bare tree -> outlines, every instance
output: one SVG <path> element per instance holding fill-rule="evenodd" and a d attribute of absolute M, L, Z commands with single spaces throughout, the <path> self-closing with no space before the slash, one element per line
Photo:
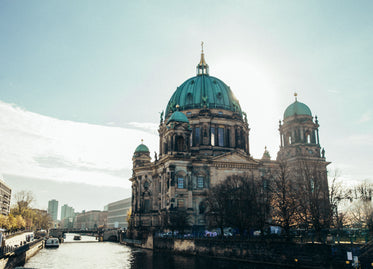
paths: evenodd
<path fill-rule="evenodd" d="M 186 210 L 187 209 L 181 208 L 172 208 L 174 209 L 170 209 L 167 213 L 167 225 L 166 223 L 167 228 L 171 229 L 172 233 L 176 230 L 183 234 L 186 228 L 190 227 L 190 220 L 189 215 Z"/>
<path fill-rule="evenodd" d="M 344 201 L 351 201 L 352 199 L 352 193 L 351 189 L 345 188 L 342 183 L 339 179 L 340 173 L 337 169 L 333 174 L 332 177 L 331 183 L 329 186 L 329 190 L 330 212 L 330 224 L 334 227 L 339 231 L 343 228 L 344 213 L 339 212 L 339 208 L 340 204 Z"/>
<path fill-rule="evenodd" d="M 16 215 L 20 215 L 24 217 L 26 217 L 25 216 L 31 208 L 31 205 L 34 200 L 34 196 L 33 196 L 32 192 L 28 191 L 29 192 L 24 191 L 20 191 L 14 195 L 15 202 L 16 202 L 14 206 L 13 207 L 13 213 Z"/>
<path fill-rule="evenodd" d="M 329 195 L 326 169 L 323 163 L 315 162 L 311 163 L 303 161 L 300 161 L 297 170 L 297 180 L 298 184 L 297 189 L 298 194 L 297 198 L 300 203 L 298 215 L 301 221 L 309 227 L 314 229 L 318 240 L 321 241 L 321 234 L 322 230 L 330 227 L 330 210 Z"/>
<path fill-rule="evenodd" d="M 264 189 L 263 180 L 255 178 L 253 174 L 245 174 L 240 176 L 236 175 L 227 177 L 223 182 L 211 188 L 206 199 L 207 209 L 206 215 L 209 220 L 210 225 L 212 224 L 221 229 L 221 233 L 223 234 L 223 226 L 229 226 L 237 228 L 242 235 L 245 230 L 256 229 L 264 230 L 264 226 L 269 213 L 269 208 L 270 208 L 267 190 Z"/>
<path fill-rule="evenodd" d="M 292 177 L 291 170 L 286 161 L 280 161 L 278 168 L 272 174 L 272 183 L 271 187 L 272 197 L 272 217 L 275 224 L 283 228 L 287 237 L 290 238 L 290 228 L 296 224 L 296 219 L 298 206 L 297 191 L 294 180 Z"/>
<path fill-rule="evenodd" d="M 227 199 L 229 192 L 226 184 L 219 184 L 212 187 L 205 193 L 207 197 L 204 201 L 206 208 L 205 216 L 207 222 L 210 227 L 216 227 L 220 228 L 222 237 L 224 234 L 224 228 L 228 223 L 228 201 Z"/>
<path fill-rule="evenodd" d="M 11 209 L 11 213 L 15 218 L 18 218 L 18 222 L 23 224 L 25 221 L 26 228 L 33 229 L 46 229 L 50 226 L 51 218 L 49 214 L 45 211 L 37 209 L 33 209 L 31 206 L 34 200 L 34 197 L 31 191 L 20 191 L 14 195 L 15 203 Z M 20 221 L 22 217 L 23 221 Z"/>
<path fill-rule="evenodd" d="M 354 201 L 353 205 L 350 209 L 350 215 L 354 223 L 359 226 L 368 228 L 370 233 L 373 234 L 373 206 L 372 202 L 373 192 L 373 185 L 366 182 L 364 182 L 352 189 L 353 197 L 356 201 Z"/>

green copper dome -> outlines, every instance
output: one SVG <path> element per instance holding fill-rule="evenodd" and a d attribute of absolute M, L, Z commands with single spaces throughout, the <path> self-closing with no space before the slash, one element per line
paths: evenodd
<path fill-rule="evenodd" d="M 147 146 L 143 144 L 141 144 L 136 148 L 135 153 L 140 152 L 149 152 L 149 150 Z"/>
<path fill-rule="evenodd" d="M 176 105 L 179 105 L 179 110 L 181 111 L 189 109 L 212 108 L 228 110 L 242 114 L 241 108 L 238 101 L 234 96 L 231 90 L 224 82 L 217 78 L 209 75 L 209 67 L 204 58 L 204 54 L 202 49 L 201 59 L 197 67 L 197 76 L 191 78 L 187 80 L 180 86 L 176 90 L 169 101 L 166 110 L 166 117 L 171 113 L 176 112 Z"/>
<path fill-rule="evenodd" d="M 167 123 L 168 124 L 170 122 L 180 122 L 189 123 L 189 121 L 185 114 L 179 111 L 175 111 L 168 120 Z"/>
<path fill-rule="evenodd" d="M 284 119 L 295 115 L 304 115 L 313 116 L 309 107 L 303 103 L 299 102 L 296 100 L 295 102 L 288 106 L 284 113 Z"/>
<path fill-rule="evenodd" d="M 186 81 L 179 87 L 177 89 L 172 96 L 166 108 L 166 115 L 175 111 L 176 109 L 176 105 L 179 105 L 181 111 L 189 109 L 206 107 L 207 108 L 214 108 L 228 110 L 241 113 L 241 108 L 238 101 L 234 96 L 231 90 L 224 82 L 219 79 L 206 74 L 202 74 L 191 78 Z"/>

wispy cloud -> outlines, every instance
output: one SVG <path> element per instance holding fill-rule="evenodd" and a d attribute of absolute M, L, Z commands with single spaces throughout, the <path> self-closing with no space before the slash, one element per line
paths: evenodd
<path fill-rule="evenodd" d="M 139 143 L 139 137 L 144 138 L 151 151 L 156 150 L 158 138 L 156 134 L 132 127 L 124 128 L 94 125 L 56 119 L 27 111 L 17 106 L 0 101 L 0 166 L 3 173 L 61 181 L 69 181 L 97 185 L 103 185 L 129 187 L 130 183 L 127 179 L 131 176 L 132 160 L 132 154 Z M 151 126 L 151 124 L 145 124 L 142 126 Z"/>
<path fill-rule="evenodd" d="M 130 122 L 129 125 L 130 126 L 134 127 L 141 130 L 154 134 L 157 134 L 157 130 L 159 126 L 158 124 L 154 123 L 144 122 L 146 123 L 138 122 Z"/>

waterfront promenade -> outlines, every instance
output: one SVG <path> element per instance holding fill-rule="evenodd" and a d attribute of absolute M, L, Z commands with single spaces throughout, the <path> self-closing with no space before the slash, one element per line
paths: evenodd
<path fill-rule="evenodd" d="M 21 246 L 22 245 L 27 241 L 26 238 L 28 235 L 32 235 L 34 233 L 32 232 L 26 232 L 12 236 L 7 236 L 10 238 L 6 238 L 5 243 L 6 246 L 13 247 Z"/>

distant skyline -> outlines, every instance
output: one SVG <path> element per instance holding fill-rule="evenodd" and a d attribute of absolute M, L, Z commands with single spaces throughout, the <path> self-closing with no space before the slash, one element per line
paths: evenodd
<path fill-rule="evenodd" d="M 204 41 L 205 58 L 210 67 L 210 74 L 220 79 L 230 86 L 247 115 L 250 128 L 250 148 L 253 158 L 261 158 L 265 145 L 269 149 L 272 159 L 276 158 L 279 145 L 278 121 L 282 119 L 285 108 L 294 101 L 294 92 L 298 92 L 298 100 L 308 105 L 320 123 L 320 143 L 325 149 L 330 170 L 339 169 L 346 184 L 373 179 L 373 168 L 370 154 L 373 150 L 373 90 L 373 20 L 373 1 L 325 1 L 166 1 L 162 2 L 140 1 L 9 1 L 0 1 L 0 110 L 0 171 L 13 190 L 34 189 L 38 207 L 47 208 L 47 201 L 56 197 L 44 187 L 60 184 L 65 196 L 59 203 L 68 204 L 79 210 L 102 209 L 97 207 L 129 196 L 133 152 L 142 139 L 150 149 L 152 158 L 158 149 L 158 133 L 159 115 L 178 86 L 193 75 L 200 56 L 200 42 Z M 100 189 L 115 192 L 115 200 L 105 193 L 102 200 L 97 198 Z M 69 183 L 83 192 L 69 195 Z M 86 185 L 95 193 L 93 197 L 84 190 Z M 35 182 L 43 185 L 44 193 L 39 192 Z"/>

